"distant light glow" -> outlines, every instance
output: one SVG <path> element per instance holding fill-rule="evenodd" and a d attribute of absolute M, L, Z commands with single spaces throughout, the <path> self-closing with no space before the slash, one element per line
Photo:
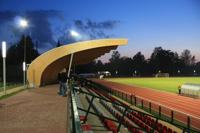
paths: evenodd
<path fill-rule="evenodd" d="M 118 71 L 116 69 L 115 73 L 118 74 Z"/>
<path fill-rule="evenodd" d="M 137 72 L 135 69 L 134 73 L 136 74 Z"/>
<path fill-rule="evenodd" d="M 2 43 L 2 57 L 5 58 L 6 58 L 6 42 L 4 40 Z"/>

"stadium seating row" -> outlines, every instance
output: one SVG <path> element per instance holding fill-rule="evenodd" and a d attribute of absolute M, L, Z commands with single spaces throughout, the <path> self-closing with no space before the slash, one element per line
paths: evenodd
<path fill-rule="evenodd" d="M 161 123 L 154 121 L 156 120 L 146 115 L 144 115 L 140 113 L 135 111 L 130 111 L 132 112 L 127 112 L 126 115 L 129 119 L 133 120 L 136 124 L 139 123 L 139 126 L 146 129 L 147 133 L 148 132 L 154 127 L 155 127 L 155 130 L 160 133 L 176 133 L 176 132 L 166 126 L 161 124 Z M 125 111 L 124 110 L 123 108 L 116 105 L 113 105 L 115 108 L 121 112 Z M 144 123 L 143 125 L 141 122 L 141 121 Z M 152 128 L 149 128 L 150 127 Z"/>
<path fill-rule="evenodd" d="M 151 132 L 152 129 L 155 128 L 155 132 L 164 133 L 177 133 L 174 131 L 171 130 L 173 129 L 166 127 L 164 124 L 164 126 L 160 123 L 155 121 L 155 120 L 148 116 L 144 115 L 142 115 L 142 114 L 138 112 L 132 111 L 132 113 L 127 112 L 126 115 L 127 117 L 140 127 L 145 130 L 147 131 L 145 132 Z M 97 89 L 92 89 L 94 92 L 100 95 L 102 95 L 108 98 L 112 101 L 116 101 L 116 99 L 109 95 L 96 90 Z M 118 109 L 122 114 L 124 110 L 123 108 L 118 106 L 119 107 Z M 111 111 L 112 109 L 106 106 L 105 106 L 112 114 L 115 112 Z M 118 117 L 117 119 L 121 118 L 120 117 L 121 116 L 117 114 L 119 113 L 114 114 L 115 117 Z M 130 123 L 127 123 L 125 122 L 126 125 L 125 126 Z M 118 105 L 115 105 L 115 109 L 117 106 Z M 101 103 L 103 103 L 102 100 Z M 130 126 L 131 128 L 131 125 Z M 129 129 L 129 126 L 128 127 Z"/>
<path fill-rule="evenodd" d="M 95 104 L 92 104 L 92 107 L 97 114 L 98 114 L 101 121 L 108 130 L 114 132 L 112 133 L 117 133 L 117 128 L 114 122 L 110 120 L 106 119 L 105 118 L 103 115 L 103 113 L 97 108 Z M 89 102 L 90 100 L 88 96 L 86 96 L 87 101 Z"/>
<path fill-rule="evenodd" d="M 119 120 L 117 121 L 121 121 L 124 126 L 127 127 L 130 132 L 135 133 L 142 133 L 142 131 L 141 130 L 137 128 L 133 128 L 134 126 L 134 125 L 130 123 L 127 119 L 123 118 L 122 119 L 122 114 L 119 113 L 113 109 L 109 107 L 109 105 L 101 100 L 100 99 L 100 103 L 114 116 Z"/>
<path fill-rule="evenodd" d="M 155 121 L 155 119 L 150 117 L 151 116 L 144 115 L 138 112 L 134 111 L 130 112 L 128 112 L 125 114 L 129 119 L 130 120 L 147 132 L 151 132 L 151 131 L 154 127 L 155 131 L 153 132 L 158 133 L 156 132 L 163 133 L 176 133 L 176 132 L 166 126 L 161 124 L 161 123 Z M 126 106 L 127 106 L 124 102 L 118 101 L 118 100 L 107 93 L 98 89 L 91 88 L 88 90 L 92 90 L 92 92 L 96 93 L 96 94 L 112 101 L 112 102 L 116 101 L 121 103 Z M 107 105 L 102 103 L 105 103 L 101 101 L 101 104 L 114 116 L 119 120 L 121 120 L 122 115 L 121 115 L 115 111 L 110 107 L 106 106 Z M 130 128 L 134 126 L 132 125 L 125 119 L 123 121 L 122 119 L 122 124 L 123 124 L 132 132 L 139 132 L 141 131 L 135 128 Z M 115 104 L 115 108 L 123 114 L 124 108 L 118 106 L 118 110 L 116 107 L 117 107 Z M 103 122 L 106 123 L 110 123 L 108 122 Z"/>

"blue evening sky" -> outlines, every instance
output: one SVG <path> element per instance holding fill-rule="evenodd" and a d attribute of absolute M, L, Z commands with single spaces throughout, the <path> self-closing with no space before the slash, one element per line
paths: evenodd
<path fill-rule="evenodd" d="M 0 11 L 11 10 L 16 11 L 37 10 L 58 10 L 62 12 L 63 16 L 63 21 L 58 21 L 52 22 L 52 27 L 56 27 L 61 26 L 66 23 L 78 19 L 90 19 L 95 21 L 116 20 L 121 22 L 112 30 L 107 32 L 115 37 L 123 37 L 129 39 L 129 44 L 123 47 L 119 47 L 118 49 L 122 56 L 132 56 L 136 54 L 136 52 L 141 51 L 147 58 L 151 54 L 153 49 L 157 46 L 161 46 L 166 49 L 176 51 L 180 54 L 184 49 L 189 49 L 196 57 L 200 62 L 200 0 L 0 0 Z M 104 58 L 108 58 L 108 55 L 104 57 Z"/>

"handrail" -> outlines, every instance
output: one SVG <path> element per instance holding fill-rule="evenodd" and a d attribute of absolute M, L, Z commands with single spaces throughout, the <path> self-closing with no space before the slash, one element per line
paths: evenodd
<path fill-rule="evenodd" d="M 87 79 L 82 78 L 80 79 L 86 82 L 89 82 L 90 86 L 94 86 L 93 87 L 106 91 L 109 95 L 111 92 L 111 88 L 107 88 L 109 87 L 103 85 Z M 181 125 L 178 125 L 174 123 L 170 123 L 173 125 L 180 127 L 184 130 L 187 130 L 187 128 Z M 159 120 L 165 121 L 166 122 L 170 122 L 166 120 L 155 116 L 151 116 Z M 168 108 L 174 111 L 176 111 L 180 113 L 181 113 L 181 112 L 177 110 L 170 107 L 166 107 L 166 108 Z M 196 117 L 186 113 L 184 113 L 185 115 L 190 116 L 194 118 L 200 119 L 198 118 L 200 117 Z M 137 97 L 145 100 L 145 98 L 137 96 L 135 97 Z M 189 130 L 195 132 L 196 132 L 196 131 L 190 128 Z M 163 107 L 165 107 L 165 106 L 162 105 L 158 103 L 157 104 Z M 148 101 L 152 101 L 148 99 L 147 99 L 146 100 Z M 152 103 L 156 103 L 157 102 L 153 102 L 153 100 Z M 120 92 L 121 91 L 117 90 L 118 91 Z M 121 90 L 122 94 L 123 92 Z M 144 114 L 146 114 L 145 112 Z M 149 115 L 148 113 L 147 115 Z"/>
<path fill-rule="evenodd" d="M 76 103 L 75 97 L 72 91 L 71 94 L 71 101 L 73 113 L 73 121 L 74 133 L 82 133 L 80 119 L 79 118 L 78 109 Z"/>

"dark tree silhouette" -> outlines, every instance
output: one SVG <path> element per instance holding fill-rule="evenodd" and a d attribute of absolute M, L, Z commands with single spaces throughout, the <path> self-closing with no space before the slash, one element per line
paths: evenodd
<path fill-rule="evenodd" d="M 138 52 L 138 54 L 137 52 L 135 56 L 134 54 L 132 61 L 133 65 L 132 69 L 134 69 L 133 72 L 133 74 L 138 75 L 145 75 L 147 73 L 147 69 L 145 68 L 147 68 L 147 64 L 144 56 L 141 52 Z"/>
<path fill-rule="evenodd" d="M 170 50 L 165 50 L 161 48 L 163 47 L 156 47 L 153 52 L 150 58 L 150 65 L 152 66 L 153 72 L 153 73 L 157 73 L 159 71 L 167 73 L 173 74 L 176 68 L 175 63 L 176 65 L 176 61 L 178 61 L 178 58 L 177 53 L 175 53 Z"/>
<path fill-rule="evenodd" d="M 29 64 L 38 56 L 39 56 L 39 54 L 36 47 L 35 46 L 30 36 L 22 36 L 19 42 L 9 47 L 7 51 L 7 56 L 6 60 L 7 68 L 7 80 L 11 82 L 21 82 L 22 80 L 22 64 L 24 60 L 24 45 L 26 41 L 26 63 Z M 2 73 L 1 74 L 2 76 Z"/>
<path fill-rule="evenodd" d="M 120 64 L 123 65 L 119 62 L 121 61 L 120 58 L 120 53 L 117 51 L 113 51 L 113 52 L 110 59 L 108 60 L 110 61 L 107 65 L 109 69 L 109 71 L 110 71 L 112 75 L 118 75 L 120 73 L 119 68 Z"/>
<path fill-rule="evenodd" d="M 26 60 L 27 64 L 31 63 L 31 61 L 35 59 L 39 54 L 36 48 L 35 47 L 33 42 L 30 36 L 27 36 L 25 41 L 24 38 L 25 40 L 25 36 L 22 36 L 21 40 L 16 44 L 11 46 L 8 48 L 7 57 L 7 64 L 10 65 L 21 65 L 24 60 L 24 46 L 26 41 Z"/>
<path fill-rule="evenodd" d="M 56 47 L 60 47 L 61 45 L 60 41 L 58 39 Z"/>
<path fill-rule="evenodd" d="M 194 64 L 195 60 L 195 57 L 191 55 L 191 54 L 190 50 L 187 49 L 185 50 L 181 53 L 181 56 L 180 56 L 183 61 L 184 61 L 185 65 L 189 66 L 193 64 Z"/>

